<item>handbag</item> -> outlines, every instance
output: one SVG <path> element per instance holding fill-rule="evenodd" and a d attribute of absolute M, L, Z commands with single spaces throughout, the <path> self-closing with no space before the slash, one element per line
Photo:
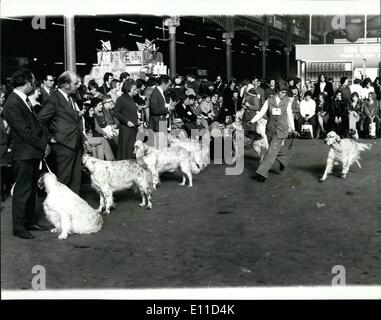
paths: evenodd
<path fill-rule="evenodd" d="M 311 124 L 307 123 L 306 123 L 301 126 L 301 132 L 300 137 L 304 139 L 312 139 L 313 137 L 313 129 Z"/>

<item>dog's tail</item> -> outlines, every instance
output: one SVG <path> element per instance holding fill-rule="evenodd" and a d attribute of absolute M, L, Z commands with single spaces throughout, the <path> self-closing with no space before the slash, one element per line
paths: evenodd
<path fill-rule="evenodd" d="M 372 144 L 368 143 L 358 143 L 358 147 L 359 151 L 371 150 L 372 146 Z"/>
<path fill-rule="evenodd" d="M 200 168 L 199 164 L 195 163 L 197 162 L 192 161 L 191 164 L 191 170 L 192 174 L 195 174 L 196 175 L 200 173 L 201 172 L 201 168 Z"/>

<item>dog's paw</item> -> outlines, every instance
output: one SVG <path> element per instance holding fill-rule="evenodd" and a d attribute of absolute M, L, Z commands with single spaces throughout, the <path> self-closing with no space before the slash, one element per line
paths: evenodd
<path fill-rule="evenodd" d="M 187 186 L 188 188 L 192 188 L 194 186 L 192 184 Z"/>
<path fill-rule="evenodd" d="M 105 215 L 109 215 L 110 214 L 110 210 L 108 210 L 110 209 L 106 210 L 102 213 Z"/>
<path fill-rule="evenodd" d="M 184 183 L 180 183 L 179 186 L 184 186 L 186 184 Z"/>
<path fill-rule="evenodd" d="M 341 178 L 346 178 L 346 174 L 341 174 Z"/>
<path fill-rule="evenodd" d="M 325 177 L 324 179 L 323 177 L 319 179 L 319 182 L 324 182 L 325 181 Z"/>
<path fill-rule="evenodd" d="M 68 235 L 67 233 L 61 233 L 58 237 L 58 239 L 63 240 L 63 239 L 67 239 Z"/>
<path fill-rule="evenodd" d="M 140 204 L 137 206 L 142 207 L 144 206 L 144 203 L 138 203 Z"/>
<path fill-rule="evenodd" d="M 57 228 L 54 228 L 49 231 L 52 233 L 57 233 L 58 232 Z"/>
<path fill-rule="evenodd" d="M 149 209 L 147 210 L 152 209 L 152 203 L 150 203 L 146 206 L 146 209 Z"/>

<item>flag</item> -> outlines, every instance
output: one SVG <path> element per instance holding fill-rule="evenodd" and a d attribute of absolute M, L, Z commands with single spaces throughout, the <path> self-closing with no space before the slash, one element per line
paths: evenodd
<path fill-rule="evenodd" d="M 136 42 L 137 46 L 139 51 L 144 51 L 145 49 L 145 44 L 143 43 Z"/>
<path fill-rule="evenodd" d="M 105 51 L 111 51 L 111 45 L 110 41 L 106 41 L 106 42 L 102 40 L 101 39 L 102 46 L 102 50 Z"/>

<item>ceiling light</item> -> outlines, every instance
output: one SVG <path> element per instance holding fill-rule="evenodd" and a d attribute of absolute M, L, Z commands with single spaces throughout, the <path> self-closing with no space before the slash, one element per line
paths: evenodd
<path fill-rule="evenodd" d="M 53 64 L 59 65 L 63 65 L 63 62 L 56 62 Z"/>
<path fill-rule="evenodd" d="M 184 34 L 192 36 L 196 36 L 196 35 L 192 33 L 184 32 Z"/>
<path fill-rule="evenodd" d="M 118 20 L 121 22 L 122 22 L 136 25 L 137 23 L 132 21 L 121 19 Z"/>
<path fill-rule="evenodd" d="M 6 17 L 2 17 L 0 18 L 6 20 L 19 21 L 23 21 L 23 19 L 18 18 Z"/>
<path fill-rule="evenodd" d="M 216 38 L 208 36 L 206 36 L 207 39 L 216 40 Z"/>
<path fill-rule="evenodd" d="M 221 48 L 215 47 L 213 48 L 216 50 L 223 50 Z"/>
<path fill-rule="evenodd" d="M 95 31 L 100 32 L 108 33 L 112 33 L 112 31 L 100 29 L 96 28 Z"/>
<path fill-rule="evenodd" d="M 160 26 L 155 26 L 156 29 L 165 30 L 169 30 L 167 28 L 159 27 Z"/>
<path fill-rule="evenodd" d="M 129 36 L 136 37 L 144 37 L 142 35 L 132 34 L 134 33 L 129 33 Z"/>
<path fill-rule="evenodd" d="M 245 43 L 241 43 L 242 46 L 247 46 L 249 45 Z"/>
<path fill-rule="evenodd" d="M 76 63 L 76 65 L 86 65 L 86 63 Z"/>
<path fill-rule="evenodd" d="M 184 46 L 185 42 L 177 41 L 176 41 L 176 43 L 181 44 L 183 44 Z"/>
<path fill-rule="evenodd" d="M 205 48 L 207 47 L 203 45 L 198 45 L 198 47 Z"/>
<path fill-rule="evenodd" d="M 63 24 L 61 24 L 53 22 L 52 25 L 65 27 L 65 25 Z"/>

